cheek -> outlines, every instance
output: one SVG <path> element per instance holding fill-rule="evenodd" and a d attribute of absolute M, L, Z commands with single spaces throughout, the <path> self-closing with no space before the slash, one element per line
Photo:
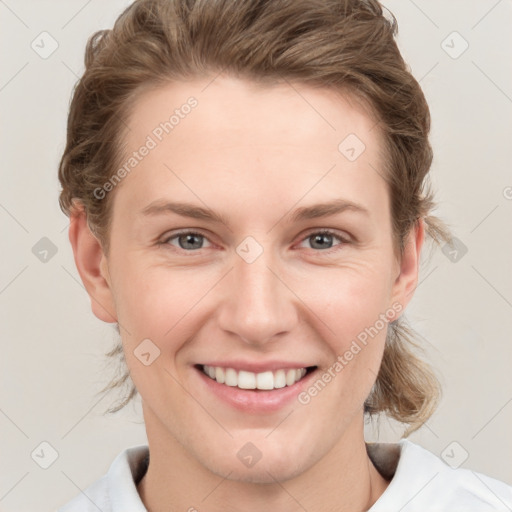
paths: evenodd
<path fill-rule="evenodd" d="M 153 323 L 159 319 L 169 324 L 168 329 L 172 326 L 173 320 L 185 307 L 188 300 L 194 293 L 190 285 L 194 283 L 193 278 L 188 280 L 186 274 L 170 269 L 158 269 L 154 267 L 137 264 L 137 257 L 133 255 L 133 262 L 117 268 L 115 292 L 117 312 L 119 316 L 124 318 L 125 322 L 130 323 L 140 328 L 146 322 L 146 327 L 154 332 L 159 326 Z"/>
<path fill-rule="evenodd" d="M 366 398 L 377 376 L 385 344 L 388 325 L 395 317 L 397 311 L 389 304 L 390 286 L 384 270 L 359 270 L 339 272 L 323 283 L 322 292 L 308 297 L 311 309 L 318 313 L 321 322 L 317 322 L 317 326 L 321 326 L 321 336 L 328 345 L 330 354 L 330 366 L 324 373 L 323 382 L 328 381 L 333 395 L 328 398 L 345 403 L 361 404 Z"/>
<path fill-rule="evenodd" d="M 158 389 L 170 389 L 179 394 L 179 387 L 172 387 L 178 366 L 176 360 L 180 353 L 180 349 L 196 334 L 199 327 L 198 323 L 194 322 L 196 311 L 194 307 L 205 293 L 205 287 L 191 278 L 192 274 L 161 269 L 124 266 L 123 270 L 119 268 L 116 304 L 119 322 L 126 328 L 121 330 L 126 362 L 135 385 L 146 401 L 161 400 L 163 395 L 154 391 Z"/>
<path fill-rule="evenodd" d="M 129 257 L 120 259 L 114 275 L 116 306 L 119 322 L 124 327 L 123 338 L 131 352 L 143 340 L 147 338 L 155 342 L 161 351 L 172 357 L 188 339 L 192 338 L 202 329 L 201 324 L 211 320 L 219 311 L 219 295 L 229 300 L 230 291 L 224 288 L 227 284 L 221 278 L 225 271 L 218 268 L 175 268 L 162 265 L 142 265 L 142 258 L 132 253 Z M 365 330 L 370 329 L 389 306 L 389 270 L 386 274 L 384 256 L 374 257 L 347 259 L 338 267 L 322 267 L 311 265 L 305 273 L 283 272 L 283 279 L 294 293 L 290 295 L 290 307 L 297 303 L 295 296 L 305 305 L 298 314 L 307 316 L 306 322 L 316 333 L 316 337 L 327 342 L 332 356 L 342 354 L 349 349 L 354 338 L 364 342 Z"/>
<path fill-rule="evenodd" d="M 202 311 L 205 297 L 219 279 L 215 276 L 211 276 L 207 273 L 192 270 L 188 271 L 157 267 L 144 267 L 132 265 L 119 270 L 116 292 L 116 306 L 119 322 L 126 327 L 123 337 L 128 349 L 132 350 L 144 339 L 150 339 L 158 346 L 161 352 L 171 357 L 187 339 L 200 329 L 198 318 L 199 312 Z"/>
<path fill-rule="evenodd" d="M 328 411 L 327 415 L 333 425 L 337 425 L 341 432 L 353 416 L 361 411 L 364 403 L 370 393 L 378 374 L 385 345 L 388 326 L 394 312 L 393 308 L 388 308 L 385 301 L 385 293 L 377 293 L 374 286 L 360 287 L 350 286 L 340 288 L 324 306 L 321 316 L 328 328 L 323 329 L 321 336 L 329 349 L 327 367 L 322 369 L 317 377 L 298 399 L 301 404 L 315 403 L 319 410 Z"/>
<path fill-rule="evenodd" d="M 329 334 L 328 338 L 337 340 L 337 348 L 343 350 L 347 342 L 355 338 L 367 328 L 371 327 L 378 321 L 378 326 L 382 331 L 382 326 L 379 320 L 385 314 L 391 315 L 389 300 L 391 290 L 388 272 L 376 266 L 369 265 L 362 268 L 360 264 L 358 267 L 340 269 L 326 274 L 325 279 L 315 284 L 316 293 L 310 293 L 307 300 L 312 310 L 316 311 L 326 325 Z M 303 293 L 307 293 L 305 288 Z"/>

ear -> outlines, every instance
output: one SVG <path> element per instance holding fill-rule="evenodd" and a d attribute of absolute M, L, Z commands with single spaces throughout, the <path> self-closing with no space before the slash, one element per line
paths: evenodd
<path fill-rule="evenodd" d="M 417 286 L 421 251 L 423 245 L 425 233 L 424 226 L 424 222 L 421 217 L 411 229 L 405 242 L 404 251 L 399 266 L 399 273 L 393 285 L 392 295 L 393 301 L 402 305 L 402 310 L 404 310 L 411 299 Z"/>
<path fill-rule="evenodd" d="M 75 264 L 91 301 L 91 307 L 94 314 L 97 318 L 109 323 L 118 322 L 108 269 L 108 263 L 101 244 L 89 228 L 85 211 L 82 206 L 74 209 L 70 217 L 69 239 L 73 249 Z"/>

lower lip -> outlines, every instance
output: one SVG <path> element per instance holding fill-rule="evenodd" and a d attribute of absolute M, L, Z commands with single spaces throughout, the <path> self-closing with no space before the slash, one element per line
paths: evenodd
<path fill-rule="evenodd" d="M 301 391 L 305 388 L 316 373 L 317 369 L 310 372 L 293 385 L 271 390 L 247 390 L 241 389 L 235 386 L 228 386 L 220 383 L 206 375 L 203 371 L 193 366 L 194 371 L 198 373 L 201 380 L 213 394 L 236 409 L 249 413 L 264 413 L 277 411 L 294 400 Z"/>

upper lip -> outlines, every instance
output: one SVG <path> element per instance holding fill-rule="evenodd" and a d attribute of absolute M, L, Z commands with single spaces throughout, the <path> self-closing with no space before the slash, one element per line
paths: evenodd
<path fill-rule="evenodd" d="M 282 361 L 272 360 L 274 361 L 261 362 L 237 360 L 232 360 L 228 361 L 212 361 L 199 364 L 216 367 L 229 368 L 239 371 L 241 370 L 256 373 L 261 373 L 267 371 L 276 371 L 280 369 L 297 369 L 315 366 L 307 363 L 299 362 Z"/>

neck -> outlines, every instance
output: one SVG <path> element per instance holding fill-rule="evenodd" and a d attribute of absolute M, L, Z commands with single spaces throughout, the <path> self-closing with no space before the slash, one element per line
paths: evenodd
<path fill-rule="evenodd" d="M 383 493 L 389 483 L 377 471 L 368 456 L 364 440 L 362 416 L 356 420 L 327 454 L 315 464 L 289 480 L 263 484 L 229 479 L 229 475 L 216 474 L 206 468 L 170 434 L 150 411 L 145 411 L 147 429 L 150 452 L 150 461 L 147 472 L 136 487 L 147 510 L 151 512 L 160 512 L 172 510 L 191 510 L 206 508 L 211 512 L 233 512 L 243 510 L 247 512 L 258 512 L 262 510 L 272 510 L 276 512 L 312 510 L 323 512 L 337 511 L 342 512 L 367 511 Z"/>

